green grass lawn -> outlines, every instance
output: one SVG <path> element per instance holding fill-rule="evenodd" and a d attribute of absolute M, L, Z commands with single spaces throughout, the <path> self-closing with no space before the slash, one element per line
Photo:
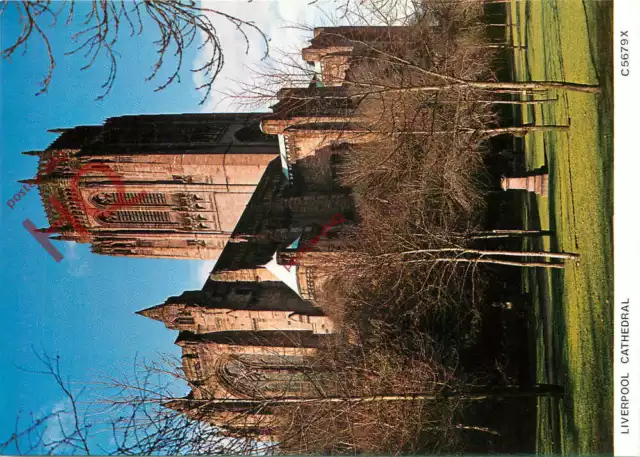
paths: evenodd
<path fill-rule="evenodd" d="M 528 134 L 524 140 L 527 166 L 530 170 L 548 165 L 550 189 L 549 198 L 523 194 L 523 218 L 526 228 L 550 228 L 556 234 L 544 240 L 531 242 L 525 247 L 579 253 L 580 261 L 568 264 L 566 269 L 551 272 L 537 269 L 525 272 L 525 287 L 535 307 L 531 323 L 535 341 L 537 381 L 563 384 L 568 391 L 562 402 L 540 400 L 538 407 L 537 448 L 539 453 L 581 454 L 613 451 L 612 377 L 613 314 L 611 306 L 613 294 L 612 223 L 612 164 L 612 78 L 610 67 L 611 57 L 612 3 L 598 0 L 519 0 L 510 2 L 507 20 L 513 24 L 510 31 L 514 44 L 527 47 L 514 50 L 514 73 L 517 80 L 567 81 L 601 85 L 602 93 L 597 95 L 560 91 L 549 93 L 545 98 L 559 98 L 555 103 L 522 108 L 522 122 L 540 125 L 570 125 L 570 130 Z"/>

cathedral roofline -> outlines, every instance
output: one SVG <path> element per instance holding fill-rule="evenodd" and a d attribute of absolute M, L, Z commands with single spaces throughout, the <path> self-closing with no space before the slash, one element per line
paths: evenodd
<path fill-rule="evenodd" d="M 63 241 L 73 241 L 78 242 L 80 239 L 80 237 L 74 235 L 70 235 L 65 234 L 61 235 L 57 235 L 51 236 L 49 238 L 50 240 Z"/>
<path fill-rule="evenodd" d="M 45 227 L 41 228 L 38 228 L 35 230 L 41 233 L 60 233 L 61 231 L 59 227 Z"/>
<path fill-rule="evenodd" d="M 195 333 L 187 331 L 180 331 L 175 341 L 174 340 L 174 344 L 179 346 L 183 346 L 184 342 L 196 342 L 200 340 L 200 338 Z"/>
<path fill-rule="evenodd" d="M 136 311 L 135 314 L 136 314 L 152 319 L 164 322 L 164 315 L 163 310 L 167 303 L 156 305 L 151 307 Z"/>
<path fill-rule="evenodd" d="M 174 344 L 183 347 L 190 344 L 216 345 L 242 347 L 255 347 L 272 348 L 272 350 L 277 351 L 275 348 L 317 348 L 319 343 L 328 334 L 317 334 L 310 330 L 294 330 L 290 331 L 270 330 L 236 330 L 220 331 L 204 333 L 195 333 L 191 331 L 184 330 L 179 332 Z"/>
<path fill-rule="evenodd" d="M 165 322 L 165 310 L 169 307 L 177 305 L 183 305 L 192 306 L 198 304 L 194 299 L 196 299 L 203 296 L 203 291 L 199 290 L 193 290 L 191 291 L 184 291 L 181 295 L 168 297 L 163 303 L 146 308 L 135 312 L 136 314 L 156 320 Z"/>
<path fill-rule="evenodd" d="M 191 390 L 186 396 L 173 399 L 162 403 L 161 405 L 166 408 L 174 410 L 180 412 L 194 408 L 190 406 L 191 402 L 194 398 L 193 392 Z"/>

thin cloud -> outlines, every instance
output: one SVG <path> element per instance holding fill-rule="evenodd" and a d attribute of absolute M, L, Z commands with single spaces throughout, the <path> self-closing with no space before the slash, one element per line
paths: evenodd
<path fill-rule="evenodd" d="M 73 277 L 79 277 L 86 276 L 90 270 L 90 266 L 85 257 L 79 251 L 79 243 L 72 241 L 65 243 L 65 248 L 64 257 L 67 273 Z"/>
<path fill-rule="evenodd" d="M 255 24 L 267 35 L 272 58 L 277 58 L 277 50 L 298 52 L 312 36 L 310 32 L 291 27 L 300 24 L 319 26 L 325 15 L 316 3 L 310 7 L 309 2 L 302 0 L 271 0 L 255 1 L 250 4 L 246 1 L 204 1 L 200 4 L 212 9 L 216 9 Z M 233 99 L 225 95 L 238 92 L 240 88 L 239 82 L 245 82 L 252 68 L 264 61 L 265 46 L 259 34 L 249 30 L 250 47 L 247 53 L 246 42 L 232 23 L 212 13 L 208 13 L 210 19 L 216 28 L 222 44 L 225 57 L 225 65 L 214 85 L 214 89 L 209 98 L 201 108 L 202 112 L 238 111 L 240 107 Z M 194 68 L 201 67 L 211 52 L 211 47 L 203 47 L 194 60 Z M 203 73 L 194 73 L 194 82 L 198 87 L 205 82 Z"/>
<path fill-rule="evenodd" d="M 191 277 L 196 284 L 199 289 L 204 285 L 208 278 L 216 263 L 214 259 L 213 261 L 199 261 L 195 262 L 191 269 Z"/>
<path fill-rule="evenodd" d="M 72 413 L 72 406 L 69 398 L 65 397 L 54 404 L 50 411 L 51 414 L 57 414 L 57 419 L 49 420 L 42 436 L 45 447 L 55 445 L 64 441 L 66 437 L 72 434 L 74 429 L 74 417 Z M 65 451 L 64 446 L 56 450 L 57 454 Z"/>

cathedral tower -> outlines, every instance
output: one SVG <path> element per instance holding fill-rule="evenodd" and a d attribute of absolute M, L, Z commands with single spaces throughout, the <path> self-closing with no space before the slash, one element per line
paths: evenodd
<path fill-rule="evenodd" d="M 51 227 L 42 231 L 57 234 L 56 239 L 91 243 L 93 252 L 111 255 L 196 259 L 217 258 L 240 217 L 267 165 L 279 153 L 277 138 L 261 133 L 259 125 L 262 114 L 194 114 L 126 116 L 108 119 L 103 126 L 83 126 L 52 131 L 61 134 L 45 151 L 38 152 L 40 162 L 37 178 L 28 182 L 37 183 Z"/>

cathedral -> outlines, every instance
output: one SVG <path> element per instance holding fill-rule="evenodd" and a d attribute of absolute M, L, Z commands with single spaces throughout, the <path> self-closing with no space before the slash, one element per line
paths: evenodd
<path fill-rule="evenodd" d="M 399 39 L 404 27 L 338 27 L 316 29 L 309 46 L 302 50 L 302 57 L 316 72 L 307 87 L 282 88 L 271 113 L 151 115 L 110 118 L 101 126 L 84 126 L 54 131 L 61 134 L 45 151 L 29 152 L 39 155 L 38 187 L 51 228 L 41 229 L 56 239 L 90 243 L 96 254 L 187 259 L 218 259 L 202 290 L 184 292 L 156 306 L 137 312 L 179 332 L 175 343 L 182 348 L 182 369 L 192 391 L 187 397 L 167 402 L 165 406 L 226 429 L 230 434 L 251 432 L 256 436 L 271 435 L 276 419 L 268 408 L 251 409 L 242 401 L 323 395 L 305 374 L 307 358 L 334 332 L 333 323 L 314 301 L 335 260 L 341 255 L 345 231 L 358 220 L 350 190 L 340 185 L 336 176 L 342 153 L 355 143 L 371 141 L 368 135 L 353 127 L 357 119 L 343 82 L 349 78 L 349 54 L 362 43 Z"/>

